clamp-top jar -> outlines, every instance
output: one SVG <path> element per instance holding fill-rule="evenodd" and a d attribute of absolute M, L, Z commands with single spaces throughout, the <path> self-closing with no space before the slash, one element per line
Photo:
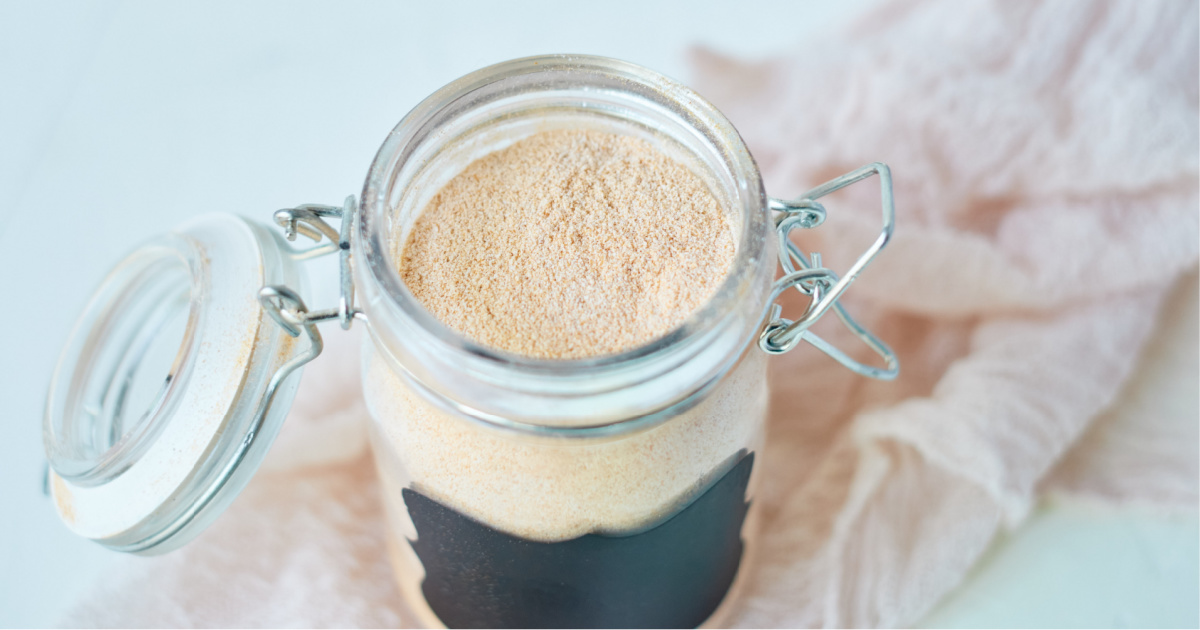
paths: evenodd
<path fill-rule="evenodd" d="M 867 377 L 892 378 L 898 367 L 889 349 L 852 321 L 836 300 L 887 241 L 893 222 L 887 167 L 872 164 L 789 202 L 767 198 L 753 160 L 730 122 L 694 92 L 639 66 L 597 57 L 551 56 L 506 62 L 463 77 L 421 102 L 388 136 L 370 168 L 358 208 L 351 197 L 342 207 L 302 206 L 275 214 L 290 239 L 301 233 L 325 243 L 299 253 L 261 229 L 229 216 L 203 219 L 178 231 L 170 248 L 158 243 L 139 249 L 110 276 L 78 325 L 56 372 L 46 416 L 46 439 L 57 508 L 73 530 L 108 546 L 135 552 L 158 552 L 183 543 L 220 512 L 249 478 L 275 434 L 299 377 L 288 375 L 320 352 L 319 321 L 365 319 L 370 335 L 364 346 L 365 393 L 372 417 L 371 435 L 389 520 L 391 556 L 403 597 L 427 624 L 455 627 L 697 626 L 727 610 L 753 551 L 756 535 L 755 489 L 764 434 L 767 357 L 807 341 Z M 422 209 L 441 187 L 474 160 L 537 132 L 580 128 L 635 136 L 688 168 L 706 183 L 736 231 L 734 264 L 713 297 L 677 328 L 643 346 L 611 356 L 566 360 L 532 359 L 483 346 L 446 327 L 418 302 L 398 274 L 397 256 Z M 817 227 L 826 217 L 818 197 L 877 173 L 883 190 L 883 231 L 873 247 L 841 278 L 788 240 L 791 229 Z M 160 316 L 133 308 L 162 283 L 154 265 L 137 263 L 153 253 L 186 263 L 172 267 L 190 279 L 187 321 L 168 379 L 138 421 L 124 419 L 124 401 L 143 371 L 138 368 L 152 343 Z M 335 250 L 342 258 L 342 300 L 336 308 L 311 312 L 295 290 L 298 260 Z M 885 360 L 885 369 L 860 365 L 807 330 L 830 308 Z M 225 350 L 220 374 L 201 376 L 196 339 L 219 333 L 240 343 Z M 773 300 L 790 288 L 812 297 L 808 310 L 794 320 L 783 319 Z M 154 456 L 165 442 L 201 445 L 182 457 Z M 181 401 L 200 416 L 181 424 Z M 258 258 L 257 273 L 232 271 Z M 81 460 L 108 462 L 89 474 Z M 775 280 L 777 259 L 786 274 Z M 325 222 L 340 217 L 340 231 Z"/>

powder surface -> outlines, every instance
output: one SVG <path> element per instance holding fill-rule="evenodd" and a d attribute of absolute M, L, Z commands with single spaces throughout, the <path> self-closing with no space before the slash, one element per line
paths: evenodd
<path fill-rule="evenodd" d="M 731 223 L 701 178 L 639 138 L 586 130 L 541 132 L 473 162 L 433 197 L 417 220 L 399 256 L 400 276 L 419 301 L 444 324 L 482 344 L 531 357 L 564 359 L 613 354 L 645 344 L 675 328 L 714 294 L 731 266 L 735 250 Z"/>

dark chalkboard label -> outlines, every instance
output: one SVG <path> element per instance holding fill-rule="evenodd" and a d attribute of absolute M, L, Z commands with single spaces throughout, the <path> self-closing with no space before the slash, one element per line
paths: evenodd
<path fill-rule="evenodd" d="M 505 534 L 459 513 L 409 488 L 402 493 L 419 538 L 410 542 L 427 572 L 421 588 L 431 609 L 450 628 L 652 627 L 665 628 L 693 628 L 704 622 L 718 606 L 733 583 L 743 552 L 741 530 L 749 505 L 744 498 L 755 456 L 742 451 L 735 458 L 735 465 L 687 506 L 656 527 L 629 535 L 590 534 L 562 542 L 538 542 Z"/>

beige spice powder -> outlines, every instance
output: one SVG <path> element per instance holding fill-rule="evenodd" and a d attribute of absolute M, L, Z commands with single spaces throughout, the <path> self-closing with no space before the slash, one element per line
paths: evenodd
<path fill-rule="evenodd" d="M 585 130 L 541 132 L 475 161 L 438 191 L 416 219 L 398 257 L 402 279 L 421 303 L 446 325 L 486 345 L 529 356 L 568 359 L 617 353 L 649 342 L 676 327 L 713 295 L 733 265 L 735 226 L 700 177 L 642 139 Z M 529 540 L 548 542 L 571 540 L 590 533 L 624 534 L 650 527 L 677 511 L 740 452 L 761 452 L 767 403 L 766 355 L 751 347 L 732 371 L 697 403 L 661 425 L 612 440 L 524 440 L 467 422 L 416 392 L 389 360 L 368 344 L 366 348 L 365 397 L 373 419 L 372 439 L 389 519 L 390 551 L 399 588 L 430 628 L 442 625 L 422 596 L 427 573 L 409 541 L 420 538 L 403 495 L 408 487 L 495 530 Z M 758 469 L 746 492 L 750 509 L 742 535 L 745 563 L 755 552 L 759 502 L 754 500 Z"/>
<path fill-rule="evenodd" d="M 581 129 L 541 132 L 475 161 L 438 191 L 417 219 L 399 256 L 400 276 L 419 301 L 447 326 L 485 345 L 531 357 L 569 359 L 617 353 L 642 345 L 672 330 L 713 295 L 730 268 L 735 252 L 732 224 L 701 178 L 645 141 L 632 137 Z"/>

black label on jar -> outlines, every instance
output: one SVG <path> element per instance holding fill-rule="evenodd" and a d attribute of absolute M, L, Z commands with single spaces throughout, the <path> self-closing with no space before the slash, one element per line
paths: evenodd
<path fill-rule="evenodd" d="M 625 536 L 590 534 L 562 542 L 537 542 L 503 533 L 459 513 L 409 488 L 402 495 L 419 536 L 410 542 L 427 572 L 421 588 L 433 612 L 450 628 L 652 627 L 665 628 L 693 628 L 704 622 L 718 606 L 733 583 L 743 552 L 741 530 L 749 505 L 744 498 L 755 456 L 742 451 L 736 457 L 736 464 L 714 484 L 669 519 L 648 530 Z"/>

